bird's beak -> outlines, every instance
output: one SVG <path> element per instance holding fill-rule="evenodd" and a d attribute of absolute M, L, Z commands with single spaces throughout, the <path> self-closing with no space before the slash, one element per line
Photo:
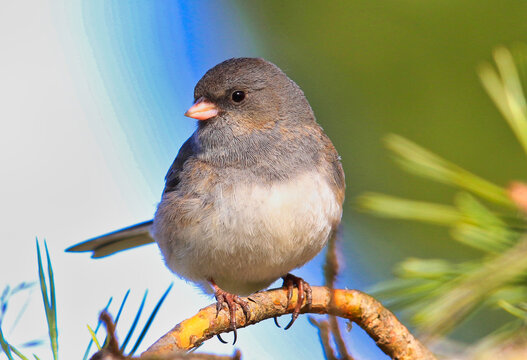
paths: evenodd
<path fill-rule="evenodd" d="M 197 100 L 193 106 L 189 108 L 187 112 L 184 114 L 185 116 L 199 120 L 206 120 L 212 118 L 218 114 L 218 108 L 212 103 L 202 97 Z"/>

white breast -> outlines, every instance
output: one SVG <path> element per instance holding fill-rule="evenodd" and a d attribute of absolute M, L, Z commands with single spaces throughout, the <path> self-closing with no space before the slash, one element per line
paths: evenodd
<path fill-rule="evenodd" d="M 170 214 L 170 206 L 181 212 L 181 195 L 167 193 L 159 207 L 165 209 L 156 214 L 153 234 L 161 249 L 168 267 L 183 277 L 196 282 L 203 282 L 212 277 L 224 290 L 240 294 L 246 294 L 262 289 L 281 276 L 306 263 L 322 249 L 336 224 L 341 220 L 342 208 L 324 177 L 314 172 L 304 174 L 292 180 L 265 186 L 249 184 L 227 187 L 220 185 L 215 186 L 212 194 L 206 194 L 208 199 L 212 197 L 214 201 L 205 206 L 194 198 L 193 206 L 186 206 L 184 211 L 195 212 L 189 216 L 200 220 L 187 224 L 178 224 L 170 221 L 170 216 L 159 214 Z"/>

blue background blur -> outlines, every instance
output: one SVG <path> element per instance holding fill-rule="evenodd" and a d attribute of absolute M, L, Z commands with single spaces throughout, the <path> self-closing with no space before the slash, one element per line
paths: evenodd
<path fill-rule="evenodd" d="M 113 312 L 127 289 L 132 289 L 127 316 L 121 320 L 122 329 L 127 328 L 146 288 L 150 290 L 149 308 L 172 280 L 176 284 L 143 344 L 143 350 L 178 322 L 213 301 L 189 284 L 177 279 L 164 267 L 156 246 L 147 246 L 96 262 L 85 255 L 63 253 L 64 248 L 84 239 L 151 218 L 163 187 L 163 177 L 184 140 L 192 133 L 195 123 L 182 115 L 192 102 L 193 86 L 206 70 L 222 60 L 237 56 L 260 56 L 276 63 L 303 88 L 321 123 L 343 157 L 348 186 L 342 252 L 345 267 L 338 286 L 363 289 L 381 279 L 389 278 L 392 265 L 406 256 L 470 258 L 471 251 L 448 241 L 445 231 L 372 218 L 353 211 L 353 197 L 368 189 L 430 200 L 450 200 L 451 191 L 409 178 L 392 165 L 379 140 L 387 132 L 398 132 L 501 184 L 526 174 L 515 166 L 521 155 L 515 141 L 481 89 L 474 71 L 477 63 L 490 57 L 493 46 L 527 40 L 526 5 L 525 1 L 448 1 L 390 1 L 306 2 L 178 1 L 87 1 L 3 2 L 0 6 L 0 99 L 1 217 L 0 286 L 36 279 L 34 236 L 47 239 L 55 269 L 59 314 L 60 348 L 62 358 L 79 359 L 89 338 L 85 324 L 95 324 L 98 311 L 114 296 Z M 271 320 L 240 331 L 238 345 L 245 358 L 319 358 L 323 355 L 315 331 L 303 316 L 288 333 L 274 327 Z M 5 323 L 6 335 L 14 345 L 45 336 L 46 328 L 38 295 L 35 291 L 21 321 L 14 318 L 24 303 L 13 301 Z M 360 359 L 381 359 L 385 358 L 357 326 L 347 336 L 353 354 Z M 322 283 L 320 256 L 297 273 L 315 284 Z M 489 331 L 493 324 L 468 324 L 459 339 L 469 339 Z M 199 350 L 231 355 L 234 348 L 212 339 Z M 33 350 L 43 358 L 49 357 L 44 347 Z"/>

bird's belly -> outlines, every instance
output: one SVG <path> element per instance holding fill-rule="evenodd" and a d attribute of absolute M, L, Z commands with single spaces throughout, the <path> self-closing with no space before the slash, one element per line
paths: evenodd
<path fill-rule="evenodd" d="M 319 252 L 340 220 L 342 208 L 325 178 L 317 173 L 308 173 L 289 181 L 266 185 L 247 184 L 227 186 L 217 185 L 209 193 L 196 196 L 183 196 L 177 192 L 165 194 L 156 214 L 153 234 L 165 258 L 166 264 L 171 270 L 185 278 L 199 283 L 213 278 L 224 290 L 240 294 L 247 294 L 264 288 L 279 277 L 304 264 Z"/>

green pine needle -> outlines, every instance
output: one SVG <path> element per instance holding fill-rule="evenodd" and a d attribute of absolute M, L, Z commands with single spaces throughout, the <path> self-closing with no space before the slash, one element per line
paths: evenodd
<path fill-rule="evenodd" d="M 497 302 L 498 306 L 499 306 L 509 313 L 519 318 L 524 321 L 527 321 L 527 304 L 524 303 L 519 306 L 514 305 L 502 299 Z"/>
<path fill-rule="evenodd" d="M 511 53 L 508 49 L 502 47 L 495 49 L 494 57 L 497 67 L 497 72 L 491 65 L 486 63 L 480 66 L 479 71 L 479 75 L 483 85 L 489 95 L 507 121 L 524 150 L 527 155 L 527 107 L 525 98 L 519 78 L 519 75 Z"/>
<path fill-rule="evenodd" d="M 9 360 L 14 360 L 11 353 L 11 347 L 7 342 L 4 337 L 1 327 L 0 328 L 0 345 L 3 351 L 6 355 Z"/>
<path fill-rule="evenodd" d="M 18 350 L 13 346 L 11 344 L 10 347 L 14 354 L 15 353 L 20 359 L 25 360 L 30 360 L 25 356 Z"/>
<path fill-rule="evenodd" d="M 141 303 L 135 317 L 133 322 L 125 338 L 125 339 L 121 345 L 120 349 L 123 353 L 126 346 L 130 340 L 135 329 L 138 323 L 139 319 L 144 307 L 148 292 L 148 290 L 146 290 Z"/>
<path fill-rule="evenodd" d="M 37 248 L 38 268 L 41 291 L 44 305 L 47 322 L 51 348 L 54 360 L 58 360 L 58 340 L 57 321 L 56 308 L 55 289 L 53 271 L 46 242 L 44 242 L 46 254 L 49 286 L 49 297 L 47 287 L 48 287 L 46 279 L 45 279 L 39 243 L 37 238 L 36 244 Z"/>
<path fill-rule="evenodd" d="M 145 336 L 156 315 L 168 294 L 173 286 L 172 282 L 167 289 L 161 297 L 154 308 L 138 338 L 131 351 L 129 355 L 127 356 L 132 356 L 138 348 Z"/>
<path fill-rule="evenodd" d="M 396 156 L 396 161 L 406 170 L 414 174 L 466 190 L 498 204 L 506 206 L 510 208 L 515 208 L 504 189 L 454 164 L 447 161 L 414 143 L 398 135 L 390 134 L 385 139 L 385 143 L 388 149 L 392 151 Z"/>
<path fill-rule="evenodd" d="M 417 221 L 449 227 L 452 237 L 459 242 L 483 252 L 480 258 L 456 264 L 440 259 L 408 259 L 397 265 L 394 272 L 396 279 L 379 284 L 372 290 L 377 295 L 385 299 L 390 306 L 412 314 L 414 322 L 424 334 L 434 336 L 444 335 L 456 327 L 479 307 L 500 308 L 518 318 L 510 321 L 504 326 L 480 341 L 476 347 L 483 348 L 494 341 L 509 342 L 512 337 L 524 334 L 527 323 L 527 253 L 527 218 L 517 207 L 510 198 L 507 190 L 468 171 L 397 135 L 388 135 L 385 140 L 386 146 L 395 155 L 395 159 L 405 170 L 428 179 L 452 186 L 459 190 L 452 205 L 437 204 L 399 198 L 382 194 L 368 193 L 358 199 L 359 208 L 380 216 Z M 499 47 L 494 53 L 495 67 L 484 63 L 479 69 L 479 74 L 484 87 L 513 131 L 527 155 L 527 104 L 519 74 L 527 76 L 527 66 L 521 67 L 519 72 L 510 51 Z M 523 52 L 524 65 L 527 65 L 527 50 Z"/>
<path fill-rule="evenodd" d="M 90 334 L 92 340 L 96 345 L 97 349 L 100 351 L 102 347 L 101 346 L 99 342 L 93 329 L 87 324 L 88 325 L 86 325 Z"/>
<path fill-rule="evenodd" d="M 449 226 L 458 222 L 462 219 L 462 214 L 455 208 L 451 206 L 418 201 L 409 200 L 392 196 L 374 193 L 365 193 L 357 199 L 357 203 L 360 209 L 371 212 L 379 216 L 419 221 Z"/>
<path fill-rule="evenodd" d="M 83 359 L 84 360 L 86 360 L 87 359 L 90 352 L 91 347 L 93 343 L 93 339 L 90 339 L 90 340 L 84 354 Z M 103 322 L 99 319 L 94 332 L 96 335 L 98 331 L 102 323 Z M 113 300 L 113 297 L 110 297 L 109 301 L 108 301 L 106 307 L 105 305 L 104 311 L 107 311 Z"/>
<path fill-rule="evenodd" d="M 425 260 L 414 258 L 409 258 L 398 264 L 395 269 L 395 273 L 398 277 L 403 278 L 439 279 L 450 278 L 459 275 L 459 272 L 453 264 L 446 260 L 440 259 L 429 259 Z"/>
<path fill-rule="evenodd" d="M 499 256 L 464 274 L 455 280 L 450 291 L 446 292 L 427 305 L 423 310 L 417 313 L 414 318 L 424 332 L 430 334 L 442 334 L 450 330 L 455 326 L 478 306 L 484 302 L 487 297 L 502 288 L 523 277 L 527 272 L 527 236 L 518 244 Z"/>

